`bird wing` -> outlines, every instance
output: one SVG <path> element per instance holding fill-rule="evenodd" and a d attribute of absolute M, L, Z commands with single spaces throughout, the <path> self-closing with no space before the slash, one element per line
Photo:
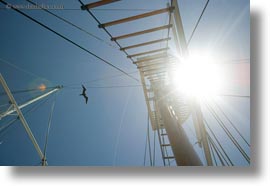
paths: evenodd
<path fill-rule="evenodd" d="M 88 97 L 86 96 L 85 96 L 86 103 L 86 105 L 88 101 Z"/>
<path fill-rule="evenodd" d="M 85 85 L 82 85 L 83 91 L 84 92 L 81 94 L 85 94 L 86 90 L 87 89 L 83 86 Z"/>

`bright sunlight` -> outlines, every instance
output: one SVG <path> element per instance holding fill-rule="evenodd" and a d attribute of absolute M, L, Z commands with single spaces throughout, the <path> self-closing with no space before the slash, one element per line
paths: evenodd
<path fill-rule="evenodd" d="M 214 96 L 220 93 L 221 89 L 224 85 L 222 69 L 220 67 L 214 60 L 210 55 L 202 55 L 198 54 L 193 54 L 186 59 L 179 60 L 181 61 L 176 68 L 173 73 L 173 83 L 177 90 L 186 95 L 198 98 Z"/>

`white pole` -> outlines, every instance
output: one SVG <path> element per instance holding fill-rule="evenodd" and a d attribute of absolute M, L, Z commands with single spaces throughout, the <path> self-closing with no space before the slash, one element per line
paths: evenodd
<path fill-rule="evenodd" d="M 44 98 L 57 91 L 61 89 L 61 87 L 59 86 L 57 87 L 56 87 L 52 90 L 35 98 L 29 101 L 28 101 L 23 104 L 18 106 L 19 109 L 21 109 L 35 102 Z M 5 112 L 0 114 L 0 119 L 4 118 L 4 117 L 13 113 L 17 111 L 16 110 L 15 108 L 11 109 L 10 109 Z"/>
<path fill-rule="evenodd" d="M 13 105 L 16 112 L 17 112 L 20 119 L 22 123 L 22 124 L 26 131 L 36 150 L 41 160 L 44 158 L 43 152 L 41 150 L 32 132 L 19 107 L 16 102 L 16 101 L 13 96 L 1 73 L 0 74 L 0 82 L 3 86 L 4 90 L 5 90 L 10 100 Z M 54 89 L 54 92 L 60 89 L 61 87 Z M 30 104 L 34 102 L 32 102 L 25 105 L 26 106 Z M 36 102 L 38 99 L 37 97 L 35 100 Z M 42 98 L 46 96 L 44 95 L 46 94 L 44 94 Z M 48 92 L 46 95 L 49 95 Z M 53 92 L 49 91 L 51 92 L 50 94 Z M 41 99 L 40 97 L 38 98 Z"/>

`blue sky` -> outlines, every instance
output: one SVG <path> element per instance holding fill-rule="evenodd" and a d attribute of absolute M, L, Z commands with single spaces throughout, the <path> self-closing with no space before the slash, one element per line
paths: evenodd
<path fill-rule="evenodd" d="M 89 104 L 85 105 L 83 98 L 78 96 L 81 90 L 65 88 L 57 94 L 48 147 L 47 156 L 49 165 L 57 165 L 142 166 L 143 162 L 147 120 L 147 112 L 143 94 L 141 87 L 131 87 L 133 88 L 88 89 Z M 11 90 L 25 90 L 45 81 L 51 86 L 76 84 L 75 88 L 80 86 L 81 82 L 90 81 L 94 79 L 117 75 L 121 73 L 48 31 L 12 10 L 6 10 L 5 6 L 1 5 L 0 18 L 1 22 L 0 37 L 0 58 L 8 61 L 20 68 L 19 70 L 0 61 L 0 71 L 5 78 Z M 190 50 L 211 47 L 217 55 L 221 56 L 222 60 L 249 58 L 249 0 L 211 0 L 205 13 L 190 45 Z M 128 72 L 136 71 L 136 67 L 126 57 L 124 53 L 75 29 L 40 10 L 23 10 L 28 14 L 117 66 Z M 40 162 L 37 154 L 21 125 L 18 121 L 0 140 L 0 165 L 35 165 Z M 110 42 L 109 36 L 102 30 L 97 27 L 97 23 L 85 11 L 77 10 L 51 10 L 108 42 Z M 52 99 L 38 109 L 26 115 L 27 120 L 41 147 L 44 146 L 45 135 Z M 178 0 L 187 39 L 188 39 L 205 3 L 203 0 Z M 228 111 L 233 114 L 237 111 L 241 117 L 232 116 L 244 130 L 245 135 L 249 138 L 249 100 L 226 98 L 224 102 Z M 109 28 L 109 30 L 114 36 L 162 25 L 168 21 L 168 15 L 163 15 L 147 18 L 143 24 L 139 21 Z M 158 9 L 166 6 L 167 1 L 161 0 L 138 1 L 127 0 L 104 6 L 104 8 Z M 145 11 L 101 11 L 92 11 L 101 22 L 105 22 L 137 14 Z M 138 83 L 125 75 L 84 84 L 87 86 L 138 85 Z M 159 32 L 150 36 L 132 38 L 119 42 L 124 46 L 141 41 L 154 39 L 166 35 L 166 32 Z M 65 9 L 80 9 L 79 1 L 68 0 L 70 1 L 46 1 L 46 4 L 64 5 Z M 226 92 L 231 93 L 249 94 L 249 85 Z M 16 94 L 15 97 L 20 104 L 34 95 L 33 94 Z M 232 153 L 235 161 L 242 165 L 246 164 L 236 153 Z M 160 152 L 157 146 L 157 153 L 156 164 L 161 166 Z M 27 4 L 27 1 L 7 1 L 14 4 Z M 9 121 L 10 118 L 5 118 L 0 122 L 0 126 Z M 7 98 L 3 96 L 0 99 L 1 104 L 6 102 Z M 138 53 L 140 49 L 130 50 L 130 53 Z M 134 73 L 133 76 L 139 78 L 138 74 Z"/>

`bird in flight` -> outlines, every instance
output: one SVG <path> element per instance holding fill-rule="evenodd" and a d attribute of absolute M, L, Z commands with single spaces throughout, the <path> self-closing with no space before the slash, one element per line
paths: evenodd
<path fill-rule="evenodd" d="M 88 98 L 86 94 L 86 88 L 82 85 L 83 90 L 81 94 L 80 95 L 81 97 L 82 95 L 85 99 L 87 105 L 88 99 Z"/>

